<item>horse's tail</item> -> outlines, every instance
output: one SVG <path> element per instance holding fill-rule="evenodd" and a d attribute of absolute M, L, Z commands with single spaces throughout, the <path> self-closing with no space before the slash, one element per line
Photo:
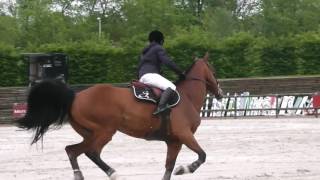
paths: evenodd
<path fill-rule="evenodd" d="M 75 92 L 69 88 L 66 84 L 56 80 L 46 80 L 32 87 L 29 93 L 27 100 L 28 105 L 26 115 L 22 118 L 16 121 L 17 126 L 24 129 L 36 131 L 31 144 L 35 143 L 42 138 L 49 128 L 51 124 L 55 127 L 61 127 L 65 121 L 68 121 L 68 117 L 65 116 L 69 114 L 75 96 Z"/>

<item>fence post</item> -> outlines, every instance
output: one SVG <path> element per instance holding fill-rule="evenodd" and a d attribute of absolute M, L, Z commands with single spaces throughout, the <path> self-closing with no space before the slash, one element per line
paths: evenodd
<path fill-rule="evenodd" d="M 274 95 L 276 96 L 276 110 L 275 108 L 276 112 L 276 118 L 278 118 L 278 112 L 279 114 L 278 108 L 279 110 L 278 106 L 279 108 L 279 102 L 278 101 L 279 95 L 278 94 Z"/>
<path fill-rule="evenodd" d="M 234 114 L 235 112 L 234 118 L 237 119 L 237 94 L 236 92 L 234 96 L 235 100 L 235 105 Z"/>

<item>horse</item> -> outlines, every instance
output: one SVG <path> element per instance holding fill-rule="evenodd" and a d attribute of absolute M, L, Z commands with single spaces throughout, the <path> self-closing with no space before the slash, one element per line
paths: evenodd
<path fill-rule="evenodd" d="M 177 90 L 181 97 L 180 101 L 171 111 L 169 119 L 166 123 L 158 116 L 151 115 L 156 108 L 156 104 L 149 103 L 138 101 L 133 95 L 130 88 L 126 87 L 118 87 L 108 84 L 96 84 L 86 89 L 76 93 L 64 83 L 52 80 L 43 81 L 31 88 L 27 99 L 28 107 L 25 116 L 16 122 L 18 127 L 28 130 L 34 131 L 34 136 L 31 145 L 41 139 L 48 129 L 55 127 L 60 127 L 68 122 L 77 133 L 83 137 L 83 141 L 77 144 L 65 146 L 65 150 L 71 163 L 75 180 L 83 180 L 84 178 L 77 162 L 77 157 L 83 153 L 91 160 L 113 180 L 118 178 L 116 171 L 102 160 L 100 156 L 102 150 L 105 145 L 110 142 L 114 134 L 118 131 L 133 137 L 149 140 L 155 140 L 164 141 L 167 146 L 167 153 L 165 165 L 165 170 L 162 180 L 171 180 L 172 174 L 179 175 L 195 172 L 206 160 L 206 154 L 193 136 L 201 122 L 200 112 L 208 90 L 218 98 L 222 98 L 222 91 L 215 76 L 215 71 L 208 61 L 208 53 L 202 58 L 196 59 L 191 66 L 185 73 L 185 79 L 176 82 Z M 198 155 L 198 159 L 186 166 L 179 166 L 174 170 L 176 159 L 181 149 L 182 145 L 186 145 L 190 149 Z"/>

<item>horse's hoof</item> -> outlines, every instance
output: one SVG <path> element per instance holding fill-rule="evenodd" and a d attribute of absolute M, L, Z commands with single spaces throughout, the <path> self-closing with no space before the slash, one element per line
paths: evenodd
<path fill-rule="evenodd" d="M 171 179 L 171 175 L 172 171 L 167 171 L 167 169 L 162 179 L 163 180 L 170 180 Z"/>
<path fill-rule="evenodd" d="M 78 171 L 74 172 L 74 180 L 84 180 L 84 178 L 81 171 Z"/>
<path fill-rule="evenodd" d="M 110 175 L 112 176 L 109 176 L 109 179 L 112 180 L 118 180 L 119 178 L 116 172 L 115 172 Z"/>
<path fill-rule="evenodd" d="M 174 172 L 174 175 L 180 175 L 188 173 L 190 173 L 190 171 L 188 167 L 186 166 L 180 166 L 176 168 Z"/>

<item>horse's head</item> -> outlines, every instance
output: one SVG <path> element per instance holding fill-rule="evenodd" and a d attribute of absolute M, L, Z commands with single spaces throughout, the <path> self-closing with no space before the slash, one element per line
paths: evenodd
<path fill-rule="evenodd" d="M 201 82 L 205 83 L 207 91 L 212 92 L 210 93 L 214 94 L 217 99 L 221 99 L 223 96 L 223 92 L 219 85 L 218 80 L 217 82 L 215 71 L 212 65 L 210 65 L 208 59 L 209 59 L 209 55 L 207 52 L 203 58 L 201 58 L 195 59 L 195 62 L 192 68 L 193 69 L 189 74 L 185 74 L 187 79 L 203 81 Z"/>

